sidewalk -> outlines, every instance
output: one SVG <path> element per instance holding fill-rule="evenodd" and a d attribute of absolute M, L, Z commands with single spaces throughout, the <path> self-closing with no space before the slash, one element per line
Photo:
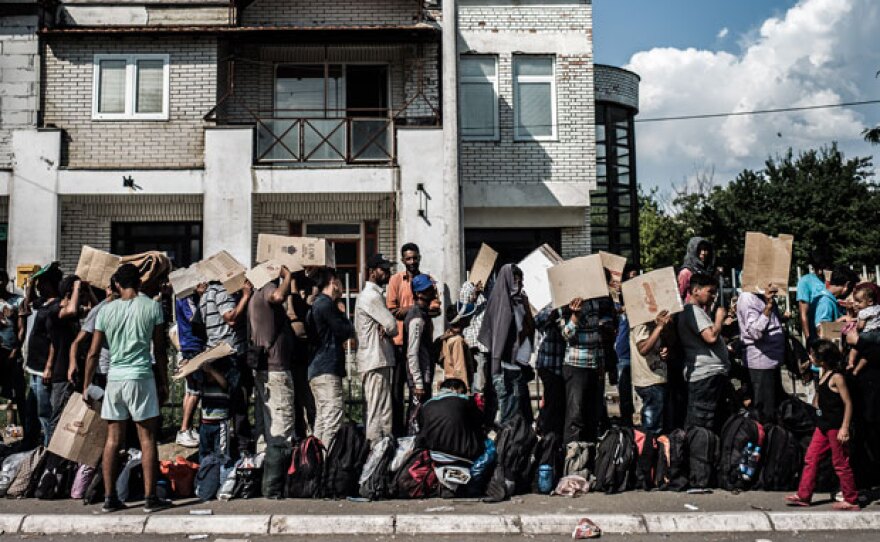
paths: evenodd
<path fill-rule="evenodd" d="M 861 512 L 834 512 L 827 502 L 808 510 L 787 508 L 782 501 L 784 494 L 755 492 L 736 495 L 725 492 L 703 495 L 636 491 L 612 496 L 593 494 L 575 499 L 530 495 L 515 498 L 505 503 L 489 504 L 468 500 L 387 501 L 366 503 L 344 501 L 298 500 L 269 501 L 264 499 L 201 503 L 194 500 L 178 501 L 175 508 L 148 517 L 138 505 L 116 514 L 100 515 L 100 505 L 84 506 L 77 501 L 0 500 L 0 530 L 6 533 L 37 534 L 142 534 L 275 535 L 429 535 L 439 534 L 474 535 L 569 535 L 580 518 L 589 517 L 607 533 L 703 533 L 838 530 L 880 530 L 880 506 L 874 504 Z M 197 510 L 211 511 L 213 515 L 192 515 Z M 698 507 L 697 511 L 689 510 L 684 504 Z"/>

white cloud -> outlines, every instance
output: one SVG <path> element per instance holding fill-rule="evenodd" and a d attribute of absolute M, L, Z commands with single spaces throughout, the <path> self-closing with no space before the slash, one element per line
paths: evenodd
<path fill-rule="evenodd" d="M 873 77 L 880 67 L 880 51 L 877 47 L 876 29 L 880 27 L 880 3 L 875 0 L 801 0 L 781 17 L 767 19 L 753 36 L 747 38 L 740 53 L 693 49 L 658 48 L 634 54 L 626 67 L 642 76 L 639 118 L 646 118 L 830 104 L 880 98 L 880 80 Z M 793 147 L 797 151 L 821 146 L 836 141 L 849 156 L 879 153 L 860 138 L 862 128 L 880 123 L 880 105 L 853 108 L 825 109 L 791 113 L 637 124 L 639 178 L 644 185 L 664 187 L 693 175 L 695 167 L 715 166 L 717 181 L 728 181 L 744 168 L 761 168 L 766 158 Z"/>
<path fill-rule="evenodd" d="M 718 33 L 716 37 L 719 39 L 723 39 L 728 36 L 729 32 L 729 30 L 727 27 L 723 27 Z"/>

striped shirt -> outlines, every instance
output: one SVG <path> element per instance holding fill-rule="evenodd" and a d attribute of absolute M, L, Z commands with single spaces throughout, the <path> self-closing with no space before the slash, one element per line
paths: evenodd
<path fill-rule="evenodd" d="M 237 294 L 230 295 L 221 284 L 212 283 L 201 297 L 199 310 L 206 329 L 208 348 L 216 346 L 222 341 L 226 342 L 235 349 L 237 353 L 241 354 L 245 353 L 246 339 L 246 321 L 231 327 L 222 316 L 227 313 L 235 310 L 239 298 Z"/>

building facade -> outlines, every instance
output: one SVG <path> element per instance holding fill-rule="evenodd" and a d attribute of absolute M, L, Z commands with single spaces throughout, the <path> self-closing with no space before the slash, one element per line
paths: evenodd
<path fill-rule="evenodd" d="M 8 224 L 7 266 L 60 260 L 65 271 L 74 270 L 82 244 L 121 254 L 155 247 L 167 251 L 177 265 L 186 265 L 224 248 L 246 264 L 252 263 L 258 233 L 316 236 L 334 240 L 337 261 L 354 291 L 360 286 L 366 258 L 377 251 L 395 257 L 400 244 L 412 240 L 423 247 L 423 267 L 454 290 L 481 242 L 489 243 L 511 262 L 546 241 L 568 257 L 590 252 L 590 191 L 597 189 L 591 0 L 363 0 L 359 2 L 288 0 L 59 0 L 53 10 L 41 10 L 42 2 L 0 0 L 16 10 L 0 17 L 0 43 L 3 54 L 0 69 L 0 223 Z"/>

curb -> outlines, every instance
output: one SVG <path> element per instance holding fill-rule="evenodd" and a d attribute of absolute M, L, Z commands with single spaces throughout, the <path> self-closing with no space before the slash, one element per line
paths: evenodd
<path fill-rule="evenodd" d="M 880 512 L 803 512 L 648 513 L 644 514 L 470 514 L 326 515 L 222 515 L 201 516 L 181 515 L 96 515 L 92 514 L 48 515 L 0 514 L 0 532 L 28 534 L 140 534 L 266 535 L 304 536 L 313 535 L 435 535 L 453 532 L 460 535 L 569 535 L 580 518 L 588 517 L 609 534 L 664 534 L 687 533 L 830 531 L 880 530 Z"/>

